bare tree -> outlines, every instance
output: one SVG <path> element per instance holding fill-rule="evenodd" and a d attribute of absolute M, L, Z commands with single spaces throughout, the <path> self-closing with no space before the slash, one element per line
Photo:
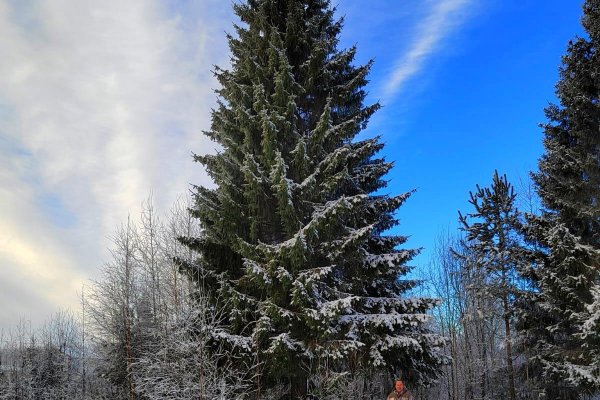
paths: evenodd
<path fill-rule="evenodd" d="M 426 390 L 422 390 L 424 397 L 457 400 L 465 400 L 474 398 L 478 370 L 475 366 L 479 357 L 479 345 L 475 345 L 475 331 L 476 313 L 472 313 L 474 300 L 471 293 L 468 289 L 471 285 L 472 276 L 466 273 L 468 270 L 465 265 L 466 258 L 466 250 L 462 248 L 460 236 L 445 232 L 438 236 L 432 259 L 428 269 L 424 274 L 423 279 L 427 285 L 426 289 L 443 300 L 442 304 L 433 310 L 437 328 L 448 340 L 446 348 L 446 353 L 453 361 L 444 366 L 442 377 L 437 384 Z M 456 257 L 458 251 L 465 257 Z"/>
<path fill-rule="evenodd" d="M 87 292 L 87 308 L 93 332 L 91 336 L 98 348 L 98 353 L 105 361 L 102 373 L 105 378 L 118 387 L 122 388 L 123 396 L 131 400 L 135 399 L 135 383 L 132 376 L 132 365 L 135 358 L 136 345 L 137 303 L 139 264 L 136 258 L 135 225 L 128 219 L 127 224 L 119 229 L 113 237 L 114 247 L 111 251 L 113 260 L 102 267 L 101 278 L 90 285 Z"/>
<path fill-rule="evenodd" d="M 232 398 L 236 395 L 243 395 L 250 386 L 251 378 L 240 372 L 240 368 L 233 368 L 234 364 L 243 362 L 225 349 L 213 347 L 212 334 L 218 327 L 223 316 L 209 304 L 206 297 L 197 298 L 193 304 L 186 304 L 176 319 L 159 341 L 156 351 L 144 354 L 135 363 L 135 378 L 139 393 L 150 399 L 163 399 L 174 400 L 193 399 L 206 400 Z M 252 366 L 247 366 L 246 370 L 253 370 Z"/>

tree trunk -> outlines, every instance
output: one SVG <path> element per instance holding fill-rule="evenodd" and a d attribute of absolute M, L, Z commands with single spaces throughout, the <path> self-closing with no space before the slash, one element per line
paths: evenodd
<path fill-rule="evenodd" d="M 307 381 L 306 377 L 302 376 L 292 376 L 290 379 L 290 399 L 304 399 L 307 394 Z"/>
<path fill-rule="evenodd" d="M 516 395 L 514 377 L 514 370 L 512 358 L 511 328 L 510 325 L 508 298 L 507 300 L 506 296 L 503 300 L 504 310 L 505 335 L 506 345 L 506 357 L 507 367 L 509 386 L 509 392 L 510 400 L 516 400 Z"/>

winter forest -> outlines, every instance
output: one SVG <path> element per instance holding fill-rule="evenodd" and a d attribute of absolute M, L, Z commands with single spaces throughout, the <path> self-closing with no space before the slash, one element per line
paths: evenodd
<path fill-rule="evenodd" d="M 368 122 L 381 106 L 365 102 L 371 63 L 355 63 L 356 47 L 338 47 L 342 24 L 329 0 L 247 0 L 234 3 L 233 8 L 241 23 L 227 36 L 232 67 L 213 69 L 219 84 L 210 130 L 204 132 L 221 150 L 211 155 L 194 150 L 189 168 L 205 168 L 215 186 L 194 186 L 165 214 L 156 212 L 151 195 L 143 204 L 143 212 L 124 221 L 112 237 L 111 258 L 101 267 L 100 277 L 81 288 L 79 309 L 59 312 L 38 329 L 24 323 L 0 334 L 0 399 L 274 399 L 385 399 L 395 378 L 402 378 L 416 399 L 468 400 L 473 399 L 597 399 L 600 392 L 600 0 L 585 0 L 582 12 L 583 37 L 574 36 L 557 64 L 561 75 L 555 87 L 559 103 L 547 106 L 542 124 L 544 151 L 531 175 L 531 190 L 518 191 L 501 170 L 484 182 L 475 182 L 457 216 L 459 231 L 440 234 L 430 269 L 410 263 L 419 251 L 407 245 L 407 236 L 390 233 L 399 223 L 396 213 L 413 192 L 386 194 L 386 176 L 395 164 L 377 155 L 385 145 L 381 138 L 369 134 Z"/>

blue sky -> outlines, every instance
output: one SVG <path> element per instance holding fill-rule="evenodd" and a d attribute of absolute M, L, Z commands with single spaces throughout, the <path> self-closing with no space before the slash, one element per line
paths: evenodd
<path fill-rule="evenodd" d="M 22 317 L 36 324 L 60 307 L 77 307 L 76 293 L 109 257 L 109 236 L 128 215 L 138 216 L 142 202 L 152 190 L 157 210 L 167 211 L 178 195 L 186 192 L 189 183 L 206 184 L 208 180 L 189 155 L 213 150 L 213 146 L 199 133 L 208 127 L 216 84 L 210 72 L 214 64 L 225 66 L 229 56 L 223 32 L 231 31 L 232 13 L 222 0 L 137 0 L 123 1 L 63 0 L 0 0 L 0 146 L 0 328 L 12 326 Z M 568 40 L 580 32 L 580 1 L 420 0 L 379 0 L 366 7 L 363 0 L 348 0 L 338 3 L 338 14 L 347 16 L 340 47 L 358 46 L 358 62 L 375 59 L 368 89 L 371 101 L 381 101 L 384 107 L 373 118 L 366 135 L 382 134 L 387 159 L 395 161 L 388 193 L 418 190 L 400 210 L 400 233 L 412 236 L 407 246 L 426 249 L 413 263 L 419 268 L 425 266 L 439 231 L 456 227 L 457 209 L 467 209 L 468 192 L 478 183 L 487 185 L 495 167 L 516 183 L 534 169 L 541 149 L 541 131 L 537 124 L 544 121 L 543 107 L 553 100 L 557 69 Z"/>
<path fill-rule="evenodd" d="M 453 21 L 448 28 L 439 28 L 444 32 L 414 73 L 388 98 L 383 95 L 385 86 L 395 65 L 419 38 L 419 28 L 407 30 L 394 28 L 394 20 L 384 25 L 375 25 L 375 31 L 360 34 L 371 40 L 358 42 L 361 58 L 374 57 L 376 62 L 371 75 L 371 99 L 382 101 L 384 108 L 373 118 L 369 132 L 382 133 L 386 146 L 383 153 L 397 164 L 390 175 L 391 181 L 387 191 L 394 193 L 416 188 L 417 192 L 399 211 L 401 224 L 396 231 L 412 236 L 408 246 L 423 247 L 423 253 L 412 262 L 418 269 L 428 263 L 438 235 L 444 230 L 457 231 L 457 210 L 469 211 L 468 194 L 477 184 L 489 185 L 495 168 L 507 175 L 517 189 L 528 184 L 528 173 L 536 168 L 538 158 L 542 151 L 542 131 L 537 125 L 545 121 L 543 109 L 550 102 L 555 102 L 554 86 L 558 78 L 558 67 L 569 40 L 576 34 L 582 35 L 580 1 L 462 1 L 456 11 L 446 16 Z M 377 11 L 388 10 L 393 16 L 397 1 L 382 1 L 372 6 Z M 354 18 L 359 19 L 364 10 L 350 8 L 347 27 Z M 352 29 L 343 34 L 345 43 L 353 43 Z M 428 17 L 429 7 L 416 13 L 425 21 Z"/>

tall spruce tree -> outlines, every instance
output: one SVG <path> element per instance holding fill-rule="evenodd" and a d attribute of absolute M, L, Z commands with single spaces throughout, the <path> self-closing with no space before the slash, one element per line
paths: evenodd
<path fill-rule="evenodd" d="M 399 249 L 407 237 L 385 234 L 398 223 L 394 213 L 411 193 L 394 196 L 374 193 L 387 185 L 383 177 L 393 164 L 375 156 L 384 147 L 378 137 L 354 140 L 380 105 L 363 105 L 370 63 L 358 67 L 352 64 L 357 49 L 337 50 L 342 21 L 336 19 L 328 0 L 249 0 L 233 6 L 242 24 L 234 26 L 237 34 L 228 36 L 232 66 L 230 70 L 215 69 L 220 85 L 218 107 L 212 112 L 212 127 L 206 134 L 221 146 L 217 155 L 195 156 L 195 160 L 203 164 L 217 186 L 213 189 L 197 187 L 194 214 L 205 228 L 201 237 L 183 239 L 201 255 L 196 263 L 181 265 L 192 276 L 203 276 L 198 283 L 209 290 L 215 302 L 227 310 L 226 325 L 213 335 L 216 340 L 242 355 L 252 356 L 257 368 L 256 390 L 279 383 L 290 384 L 297 399 L 305 389 L 310 359 L 327 358 L 329 367 L 342 371 L 355 371 L 361 368 L 387 369 L 393 374 L 403 373 L 413 380 L 423 380 L 437 373 L 442 339 L 429 330 L 427 313 L 438 300 L 404 296 L 417 282 L 401 278 L 410 270 L 406 264 L 418 251 Z"/>
<path fill-rule="evenodd" d="M 582 22 L 589 37 L 572 40 L 563 59 L 556 93 L 561 105 L 552 105 L 545 109 L 548 122 L 543 126 L 545 151 L 539 161 L 539 171 L 532 175 L 544 209 L 540 217 L 530 217 L 527 229 L 529 237 L 539 250 L 532 267 L 524 273 L 531 281 L 533 290 L 525 300 L 521 320 L 524 342 L 533 352 L 532 365 L 543 382 L 553 381 L 553 387 L 558 382 L 565 387 L 559 398 L 579 398 L 581 392 L 600 390 L 600 327 L 598 315 L 592 313 L 599 308 L 594 303 L 594 295 L 598 290 L 600 275 L 600 56 L 600 0 L 587 0 L 584 4 L 584 15 Z"/>
<path fill-rule="evenodd" d="M 508 393 L 508 398 L 516 400 L 515 377 L 513 361 L 514 355 L 512 347 L 513 338 L 514 300 L 517 293 L 517 272 L 519 268 L 521 249 L 519 241 L 520 215 L 515 205 L 516 195 L 512 186 L 508 181 L 506 175 L 500 176 L 495 170 L 491 186 L 482 188 L 478 184 L 476 192 L 471 192 L 469 202 L 475 211 L 464 215 L 459 212 L 459 220 L 466 237 L 465 247 L 470 262 L 464 264 L 470 268 L 479 269 L 475 274 L 482 277 L 478 287 L 470 288 L 480 297 L 492 305 L 488 318 L 502 320 L 503 328 L 506 370 L 506 387 L 502 388 L 504 393 Z M 495 336 L 495 333 L 486 332 L 485 336 Z M 490 374 L 497 371 L 481 371 Z"/>

